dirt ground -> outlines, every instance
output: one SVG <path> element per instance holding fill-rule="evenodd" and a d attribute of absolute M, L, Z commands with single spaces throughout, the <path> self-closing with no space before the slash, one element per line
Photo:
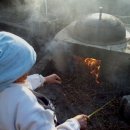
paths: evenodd
<path fill-rule="evenodd" d="M 56 112 L 59 123 L 63 122 L 67 119 L 72 117 L 78 114 L 82 114 L 83 113 L 88 115 L 92 113 L 94 111 L 99 108 L 107 102 L 113 99 L 113 101 L 101 111 L 93 116 L 88 123 L 88 129 L 91 130 L 95 130 L 93 129 L 100 130 L 130 130 L 130 126 L 121 119 L 119 112 L 119 102 L 121 98 L 121 96 L 129 92 L 130 92 L 128 88 L 121 88 L 123 87 L 117 84 L 112 84 L 106 81 L 101 81 L 98 85 L 95 81 L 95 78 L 91 76 L 87 67 L 83 64 L 76 64 L 75 67 L 74 71 L 69 71 L 69 70 L 63 73 L 59 72 L 55 69 L 54 64 L 50 63 L 45 68 L 42 72 L 43 75 L 47 75 L 53 73 L 57 73 L 62 79 L 63 80 L 62 85 L 47 85 L 40 89 L 38 91 L 45 94 L 48 98 L 49 97 L 54 104 L 56 108 Z"/>

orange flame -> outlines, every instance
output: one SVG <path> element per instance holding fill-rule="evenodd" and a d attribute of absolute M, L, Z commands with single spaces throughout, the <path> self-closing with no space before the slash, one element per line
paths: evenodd
<path fill-rule="evenodd" d="M 90 74 L 95 77 L 96 83 L 100 83 L 99 80 L 99 74 L 101 62 L 101 60 L 97 60 L 93 58 L 86 58 L 84 61 L 85 63 L 88 67 L 90 71 Z"/>

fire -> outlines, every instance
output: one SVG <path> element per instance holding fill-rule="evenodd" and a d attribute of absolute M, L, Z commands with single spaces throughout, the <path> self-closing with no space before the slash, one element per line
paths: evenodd
<path fill-rule="evenodd" d="M 100 83 L 99 80 L 99 74 L 101 62 L 101 60 L 97 60 L 93 58 L 86 58 L 84 61 L 88 68 L 89 68 L 91 75 L 95 77 L 96 83 Z"/>

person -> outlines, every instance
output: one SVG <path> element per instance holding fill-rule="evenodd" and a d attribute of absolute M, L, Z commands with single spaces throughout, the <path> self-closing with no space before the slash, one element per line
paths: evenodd
<path fill-rule="evenodd" d="M 0 33 L 0 130 L 83 130 L 87 128 L 87 115 L 81 114 L 69 119 L 62 124 L 55 126 L 54 119 L 54 112 L 50 109 L 46 109 L 38 102 L 37 98 L 33 92 L 36 88 L 45 86 L 44 85 L 44 83 L 51 84 L 55 83 L 60 84 L 62 83 L 61 79 L 58 75 L 54 74 L 44 77 L 43 76 L 38 74 L 28 75 L 29 70 L 30 70 L 35 63 L 36 61 L 36 53 L 32 46 L 28 44 L 25 40 L 11 33 L 2 31 Z"/>

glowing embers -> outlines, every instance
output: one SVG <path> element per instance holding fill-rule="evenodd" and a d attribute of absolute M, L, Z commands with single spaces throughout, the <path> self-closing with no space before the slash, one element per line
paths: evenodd
<path fill-rule="evenodd" d="M 89 70 L 91 75 L 95 78 L 96 82 L 96 83 L 100 83 L 99 80 L 99 74 L 100 70 L 101 60 L 99 60 L 92 58 L 85 58 L 85 60 L 84 61 L 87 66 Z"/>

